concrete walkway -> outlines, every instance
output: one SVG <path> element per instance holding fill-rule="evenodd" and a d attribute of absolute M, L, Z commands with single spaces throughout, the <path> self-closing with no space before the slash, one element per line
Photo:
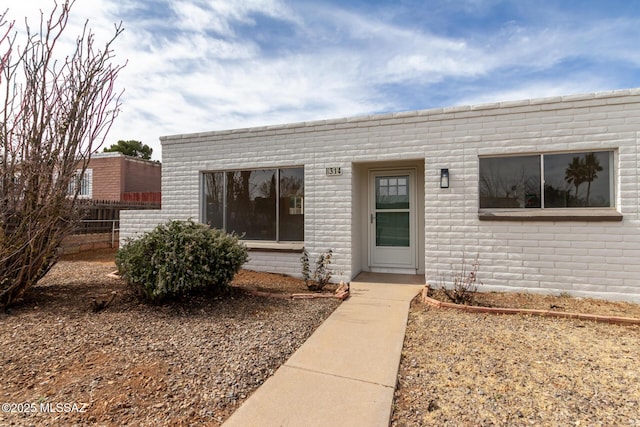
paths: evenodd
<path fill-rule="evenodd" d="M 362 274 L 351 283 L 351 295 L 274 374 L 246 400 L 224 424 L 225 427 L 246 426 L 388 426 L 410 302 L 422 290 L 423 276 L 384 275 Z"/>

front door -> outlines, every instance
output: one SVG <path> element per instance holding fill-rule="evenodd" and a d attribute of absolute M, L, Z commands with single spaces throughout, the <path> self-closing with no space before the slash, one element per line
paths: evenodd
<path fill-rule="evenodd" d="M 370 171 L 369 236 L 369 265 L 372 271 L 394 271 L 410 273 L 415 273 L 416 262 L 415 177 L 415 170 L 405 170 L 381 171 Z"/>

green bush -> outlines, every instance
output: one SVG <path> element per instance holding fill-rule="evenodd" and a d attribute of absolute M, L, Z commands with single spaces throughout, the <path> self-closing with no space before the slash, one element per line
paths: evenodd
<path fill-rule="evenodd" d="M 172 221 L 158 226 L 152 231 L 135 240 L 128 240 L 116 255 L 116 262 L 119 272 L 126 281 L 132 285 L 141 296 L 151 301 L 158 301 L 187 296 L 205 291 L 221 291 L 225 289 L 248 258 L 247 248 L 240 243 L 237 236 L 190 221 Z"/>

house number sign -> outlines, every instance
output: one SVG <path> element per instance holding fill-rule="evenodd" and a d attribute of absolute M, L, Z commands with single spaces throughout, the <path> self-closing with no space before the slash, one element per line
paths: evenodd
<path fill-rule="evenodd" d="M 342 175 L 342 172 L 341 167 L 327 167 L 326 170 L 326 175 L 329 176 L 335 176 Z"/>

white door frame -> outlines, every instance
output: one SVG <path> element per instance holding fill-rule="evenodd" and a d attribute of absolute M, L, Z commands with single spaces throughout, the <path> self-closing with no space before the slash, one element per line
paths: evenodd
<path fill-rule="evenodd" d="M 405 168 L 370 169 L 368 175 L 368 207 L 366 220 L 368 224 L 368 258 L 369 270 L 373 272 L 412 274 L 416 274 L 418 267 L 418 254 L 417 245 L 418 241 L 417 224 L 417 169 L 412 167 Z M 387 176 L 409 176 L 409 247 L 377 247 L 376 242 L 376 177 Z"/>

